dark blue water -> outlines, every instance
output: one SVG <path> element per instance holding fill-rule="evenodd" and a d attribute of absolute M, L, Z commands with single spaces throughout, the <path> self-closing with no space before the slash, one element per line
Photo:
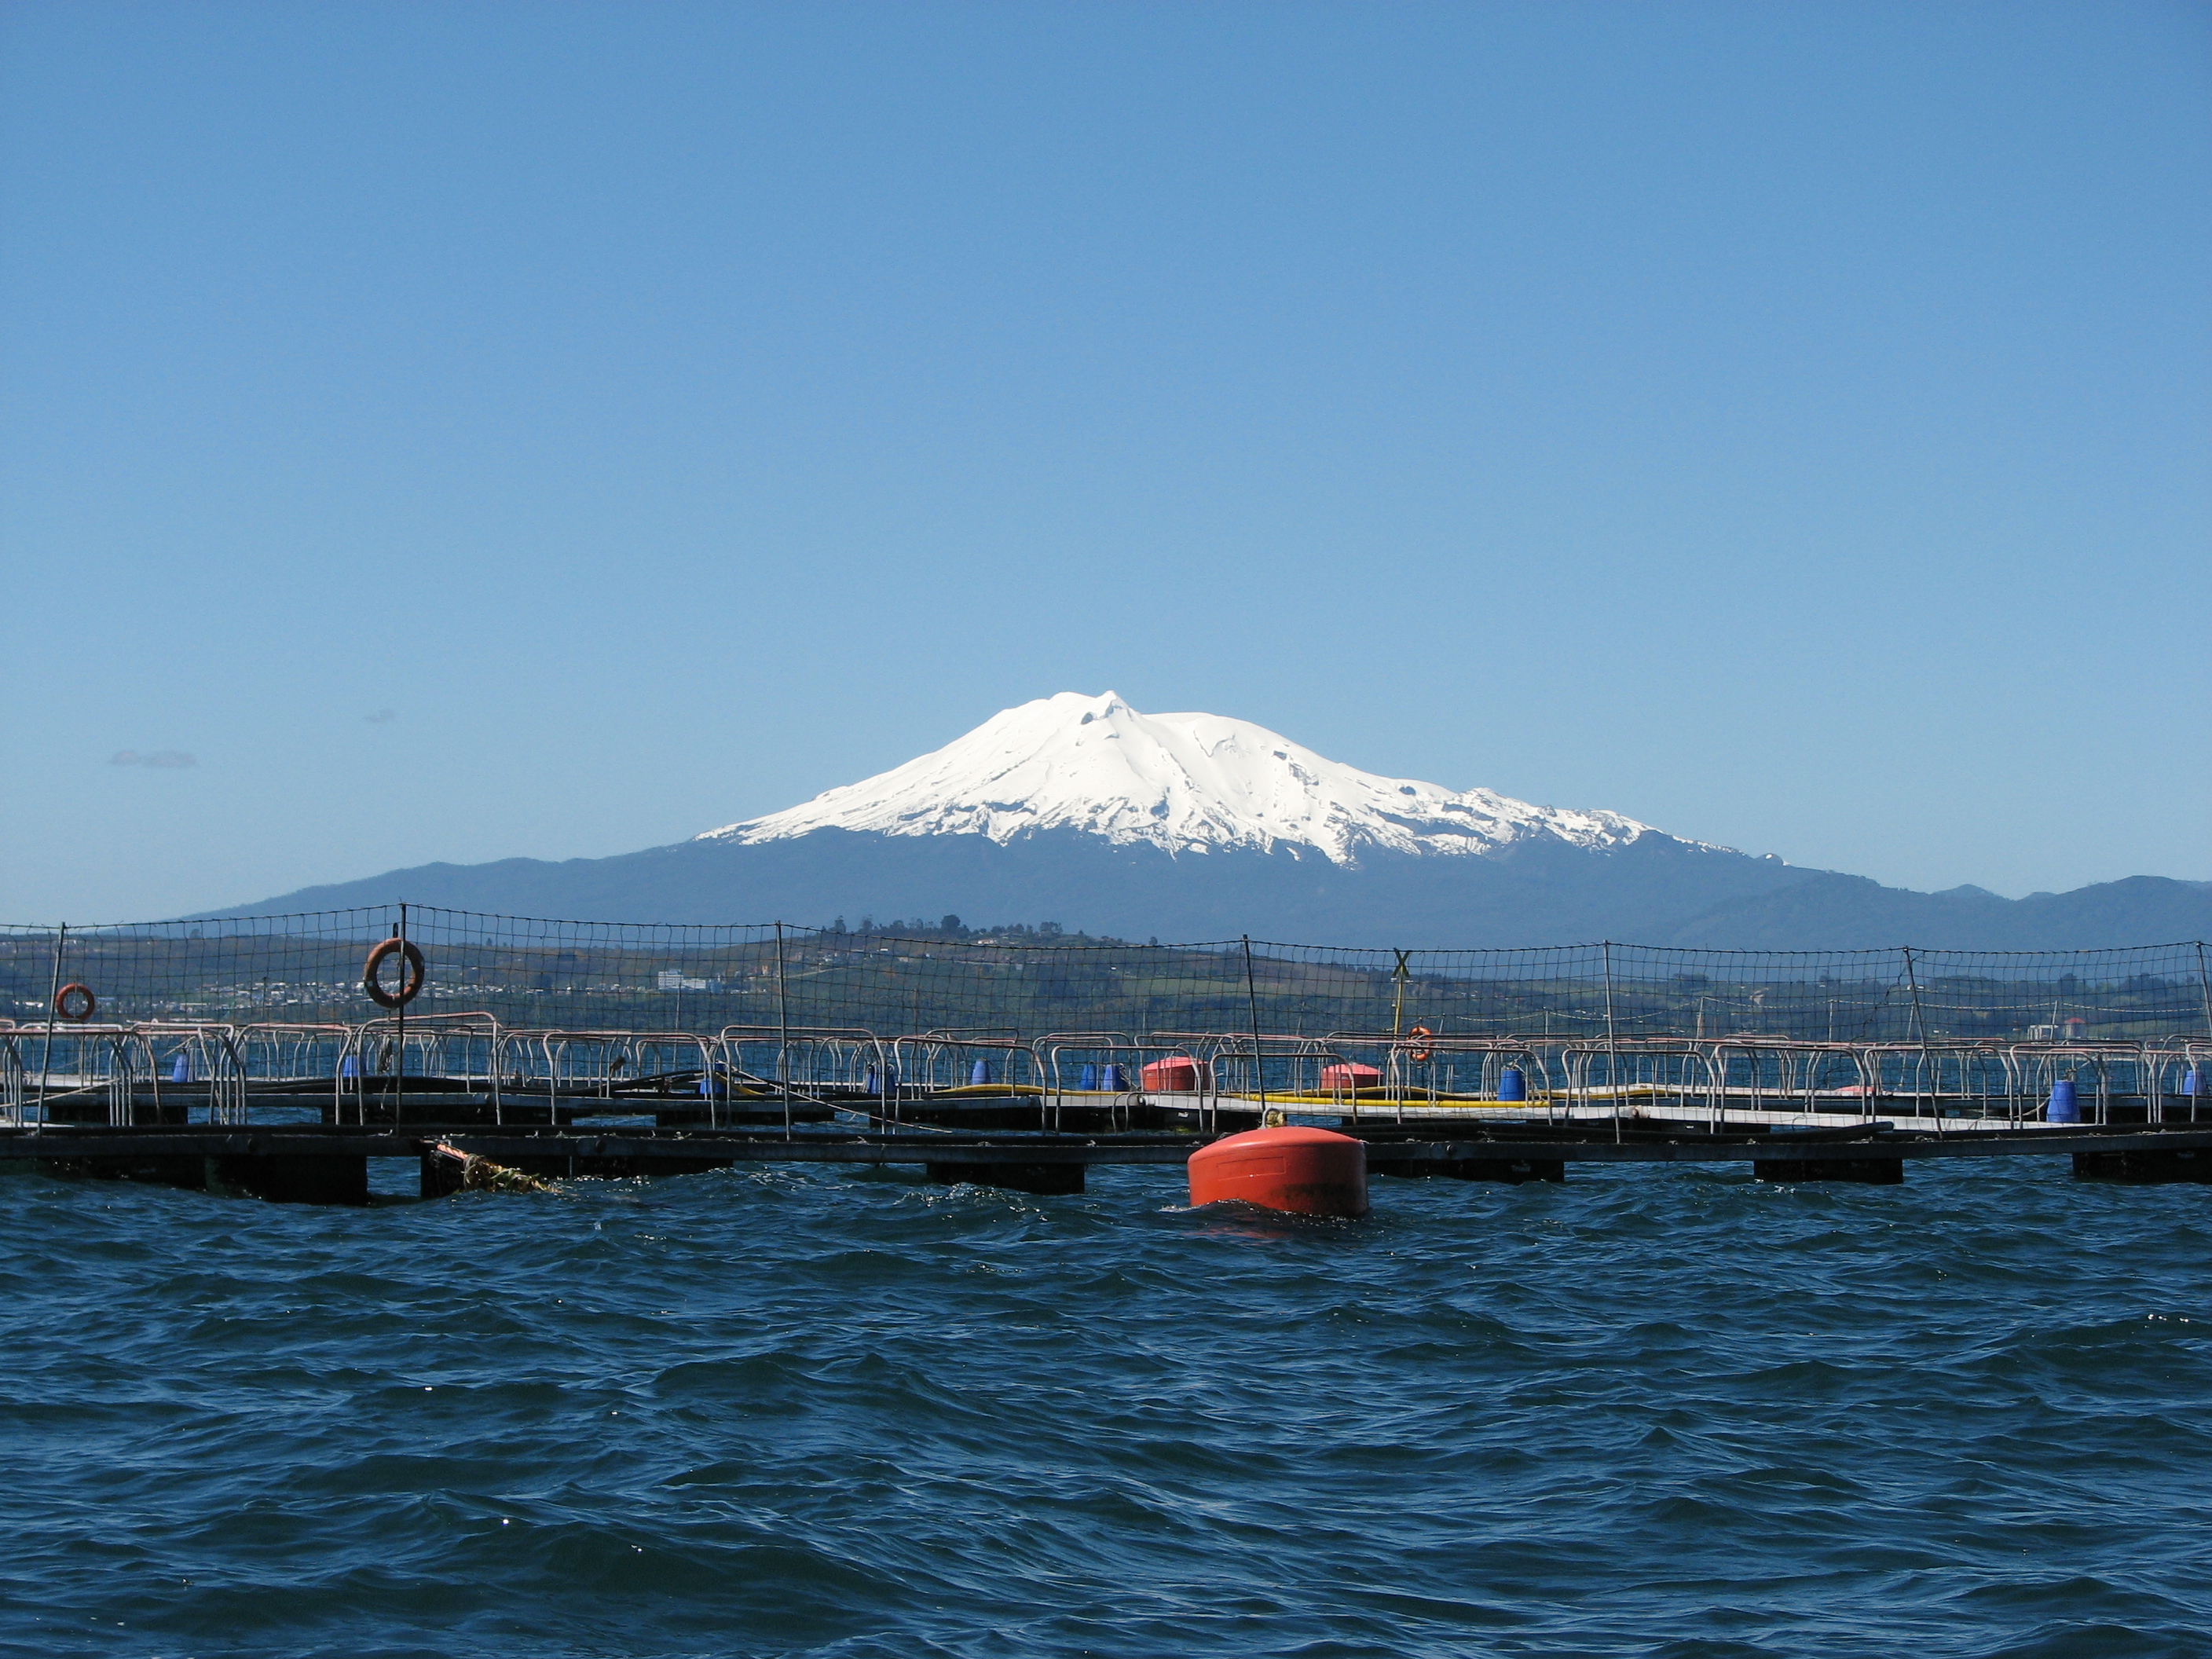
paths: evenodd
<path fill-rule="evenodd" d="M 1905 1188 L 1777 1187 L 1688 1168 L 1581 1174 L 1565 1188 L 1378 1182 L 1370 1222 L 1299 1224 L 1178 1209 L 1180 1171 L 1101 1170 L 1084 1198 L 1041 1199 L 848 1173 L 734 1173 L 349 1211 L 288 1207 L 127 1186 L 0 1178 L 7 1396 L 0 1462 L 0 1626 L 9 1652 L 111 1655 L 1081 1655 L 2197 1656 L 2212 1653 L 2212 1190 L 2081 1186 L 2058 1164 L 1912 1170 Z"/>

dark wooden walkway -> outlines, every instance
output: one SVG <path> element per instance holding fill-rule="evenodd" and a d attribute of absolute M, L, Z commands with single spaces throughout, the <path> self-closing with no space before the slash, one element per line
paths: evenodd
<path fill-rule="evenodd" d="M 1100 1164 L 1178 1166 L 1211 1137 L 1185 1132 L 1062 1133 L 911 1130 L 863 1132 L 847 1127 L 493 1127 L 465 1123 L 449 1126 L 65 1126 L 0 1130 L 0 1166 L 88 1177 L 136 1180 L 306 1202 L 365 1202 L 370 1158 L 419 1159 L 426 1195 L 454 1189 L 457 1167 L 471 1160 L 527 1176 L 554 1178 L 669 1175 L 769 1163 L 917 1167 L 933 1178 L 1053 1193 L 1081 1191 L 1085 1170 Z M 1563 1180 L 1572 1164 L 1747 1164 L 1763 1179 L 1894 1183 L 1918 1160 L 2063 1156 L 2082 1178 L 2136 1182 L 2212 1182 L 2212 1127 L 2050 1127 L 1902 1133 L 1880 1122 L 1843 1128 L 1711 1133 L 1691 1125 L 1626 1120 L 1618 1124 L 1361 1127 L 1372 1176 L 1520 1182 Z"/>

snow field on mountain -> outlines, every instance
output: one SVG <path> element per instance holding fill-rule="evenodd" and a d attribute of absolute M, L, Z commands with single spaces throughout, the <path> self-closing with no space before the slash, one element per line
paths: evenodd
<path fill-rule="evenodd" d="M 1617 813 L 1540 807 L 1483 789 L 1455 792 L 1421 781 L 1382 777 L 1330 760 L 1255 724 L 1206 714 L 1142 714 L 1111 691 L 1096 697 L 1068 691 L 1006 709 L 950 744 L 873 777 L 832 789 L 802 805 L 708 832 L 697 838 L 757 844 L 832 829 L 899 836 L 980 834 L 1001 845 L 1036 831 L 1070 828 L 1119 844 L 1146 842 L 1176 854 L 1227 848 L 1316 850 L 1338 865 L 1354 864 L 1363 848 L 1420 854 L 1486 854 L 1523 840 L 1549 836 L 1589 850 L 1620 846 L 1656 830 Z"/>

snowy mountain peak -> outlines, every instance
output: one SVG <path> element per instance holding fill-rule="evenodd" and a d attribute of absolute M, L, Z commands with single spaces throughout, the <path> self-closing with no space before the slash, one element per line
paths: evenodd
<path fill-rule="evenodd" d="M 953 743 L 877 776 L 832 789 L 802 805 L 700 836 L 747 844 L 792 838 L 827 828 L 901 836 L 981 834 L 1001 845 L 1036 830 L 1071 828 L 1124 844 L 1144 841 L 1176 854 L 1227 848 L 1316 850 L 1337 864 L 1353 864 L 1364 848 L 1408 853 L 1481 854 L 1547 835 L 1593 850 L 1631 842 L 1651 829 L 1616 813 L 1543 808 L 1481 789 L 1457 793 L 1427 782 L 1371 775 L 1325 758 L 1255 724 L 1205 714 L 1142 714 L 1112 691 L 1096 697 L 1065 692 L 1003 711 Z"/>

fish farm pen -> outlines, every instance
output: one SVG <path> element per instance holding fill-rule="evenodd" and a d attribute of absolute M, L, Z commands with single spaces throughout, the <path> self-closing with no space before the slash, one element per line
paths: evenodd
<path fill-rule="evenodd" d="M 420 1158 L 424 1194 L 567 1176 L 670 1173 L 765 1161 L 916 1164 L 934 1177 L 1066 1193 L 1097 1163 L 1180 1164 L 1212 1138 L 1277 1122 L 1322 1125 L 1363 1140 L 1375 1174 L 1559 1180 L 1573 1162 L 1742 1162 L 1769 1179 L 1894 1181 L 1919 1158 L 2066 1154 L 2086 1178 L 2212 1180 L 2212 984 L 2202 942 L 2077 952 L 1732 951 L 1609 944 L 1522 950 L 1364 950 L 1238 941 L 1141 945 L 1025 929 L 613 926 L 395 906 L 303 915 L 105 927 L 0 929 L 0 1164 L 310 1200 L 364 1201 L 368 1159 Z"/>

